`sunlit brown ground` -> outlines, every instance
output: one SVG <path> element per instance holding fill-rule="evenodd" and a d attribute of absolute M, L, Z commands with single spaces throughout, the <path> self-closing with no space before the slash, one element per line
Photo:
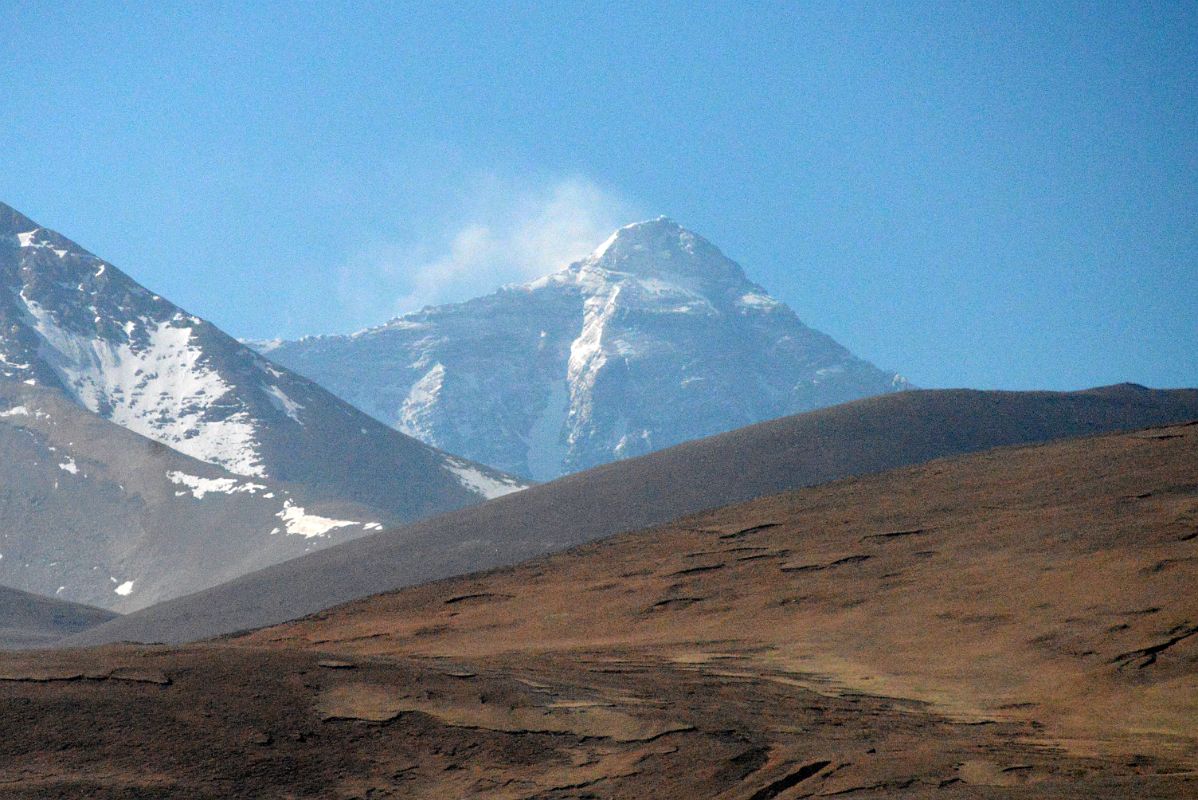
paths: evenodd
<path fill-rule="evenodd" d="M 0 665 L 0 797 L 721 798 L 749 800 L 807 797 L 1198 797 L 1198 424 L 972 456 L 767 498 L 484 575 L 446 581 L 373 598 L 237 639 L 180 648 L 116 647 L 93 651 L 4 655 Z"/>

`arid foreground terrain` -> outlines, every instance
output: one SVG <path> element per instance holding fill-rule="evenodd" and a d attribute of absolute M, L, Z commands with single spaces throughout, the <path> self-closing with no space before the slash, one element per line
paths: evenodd
<path fill-rule="evenodd" d="M 765 498 L 501 570 L 376 596 L 305 619 L 230 639 L 182 647 L 111 646 L 95 650 L 8 654 L 0 658 L 0 798 L 194 798 L 726 798 L 730 800 L 812 797 L 1198 797 L 1198 424 L 976 454 Z"/>

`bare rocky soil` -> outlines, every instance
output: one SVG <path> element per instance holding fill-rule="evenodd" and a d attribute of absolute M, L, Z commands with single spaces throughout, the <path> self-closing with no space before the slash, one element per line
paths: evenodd
<path fill-rule="evenodd" d="M 118 645 L 91 650 L 7 655 L 0 659 L 0 796 L 18 798 L 647 798 L 938 797 L 1195 797 L 1198 783 L 1198 425 L 1181 425 L 956 458 L 756 500 L 504 569 L 383 594 L 246 636 L 179 647 Z"/>

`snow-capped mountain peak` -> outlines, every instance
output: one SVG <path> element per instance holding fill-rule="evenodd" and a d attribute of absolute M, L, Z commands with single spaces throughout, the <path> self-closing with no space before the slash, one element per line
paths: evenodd
<path fill-rule="evenodd" d="M 681 243 L 683 235 L 691 235 L 672 219 L 663 215 L 653 219 L 634 222 L 623 226 L 614 232 L 588 256 L 588 260 L 598 260 L 611 252 L 613 256 L 617 256 L 621 250 L 640 249 L 656 240 L 668 250 Z"/>
<path fill-rule="evenodd" d="M 215 328 L 144 289 L 125 274 L 56 233 L 41 227 L 7 206 L 0 213 L 6 240 L 17 247 L 0 260 L 0 274 L 9 291 L 1 300 L 4 315 L 15 323 L 0 343 L 4 350 L 1 375 L 60 388 L 86 409 L 191 456 L 243 475 L 263 477 L 266 473 L 257 432 L 256 408 L 235 395 L 234 384 L 214 360 L 213 345 L 227 344 Z M 283 374 L 271 375 L 260 358 L 248 357 L 242 367 L 258 373 L 255 380 L 266 402 L 286 392 L 278 385 Z"/>
<path fill-rule="evenodd" d="M 724 256 L 717 247 L 702 237 L 684 228 L 672 219 L 663 216 L 655 219 L 635 223 L 621 227 L 587 257 L 567 268 L 567 272 L 603 272 L 615 276 L 621 275 L 679 281 L 693 285 L 696 281 L 711 284 L 744 282 L 746 278 L 740 266 Z"/>
<path fill-rule="evenodd" d="M 809 329 L 709 241 L 662 216 L 622 227 L 588 256 L 550 275 L 462 303 L 423 309 L 354 335 L 311 337 L 273 347 L 270 357 L 318 380 L 369 413 L 426 442 L 540 480 L 769 418 L 906 387 L 902 380 L 859 359 L 825 335 Z"/>
<path fill-rule="evenodd" d="M 396 510 L 399 518 L 410 518 L 488 498 L 492 483 L 523 487 L 508 476 L 481 468 L 487 481 L 462 478 L 463 463 L 391 431 L 306 379 L 278 367 L 208 323 L 147 290 L 124 273 L 55 232 L 42 227 L 5 204 L 0 204 L 0 378 L 58 389 L 87 410 L 185 454 L 244 476 L 339 486 L 333 494 Z M 339 460 L 368 472 L 355 481 L 336 466 Z M 380 471 L 366 466 L 371 450 L 380 460 Z"/>

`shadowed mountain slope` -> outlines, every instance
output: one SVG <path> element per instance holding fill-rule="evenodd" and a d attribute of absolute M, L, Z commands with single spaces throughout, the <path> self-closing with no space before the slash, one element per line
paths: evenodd
<path fill-rule="evenodd" d="M 196 591 L 328 545 L 380 529 L 389 518 L 384 510 L 325 498 L 305 486 L 240 476 L 190 457 L 78 407 L 54 388 L 0 380 L 0 571 L 0 584 L 62 599 L 125 612 Z"/>
<path fill-rule="evenodd" d="M 72 643 L 85 644 L 124 640 L 180 642 L 280 622 L 359 597 L 453 575 L 508 564 L 621 532 L 662 523 L 683 514 L 848 476 L 876 472 L 944 456 L 998 447 L 1198 418 L 1198 390 L 1158 391 L 1126 385 L 1073 393 L 947 391 L 913 391 L 882 396 L 765 423 L 573 475 L 486 504 L 369 537 L 296 559 L 190 596 L 162 603 L 74 637 Z"/>
<path fill-rule="evenodd" d="M 11 649 L 49 645 L 64 637 L 109 620 L 117 615 L 112 612 L 91 606 L 83 605 L 0 586 L 0 649 Z"/>
<path fill-rule="evenodd" d="M 172 648 L 128 646 L 0 657 L 0 767 L 12 797 L 467 797 L 491 800 L 590 798 L 793 800 L 800 797 L 995 798 L 1194 797 L 1198 782 L 1198 423 L 957 457 L 754 500 L 502 569 L 380 595 L 239 638 Z"/>

